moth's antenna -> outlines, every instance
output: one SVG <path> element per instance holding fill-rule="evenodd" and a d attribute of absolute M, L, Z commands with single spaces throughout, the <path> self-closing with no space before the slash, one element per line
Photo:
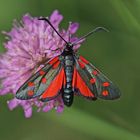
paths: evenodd
<path fill-rule="evenodd" d="M 45 20 L 53 29 L 63 41 L 67 44 L 69 43 L 58 33 L 58 32 L 51 23 L 48 18 L 42 17 L 44 18 L 39 18 L 39 20 Z"/>
<path fill-rule="evenodd" d="M 98 27 L 94 29 L 90 32 L 85 35 L 74 42 L 72 44 L 73 46 L 79 44 L 81 40 L 85 39 L 86 38 L 94 33 L 101 31 L 105 31 L 108 32 L 110 31 L 103 27 Z"/>
<path fill-rule="evenodd" d="M 68 31 L 68 38 L 69 36 L 68 40 L 70 43 L 71 37 L 70 28 Z M 70 20 L 69 25 L 69 29 L 71 26 L 72 22 Z"/>

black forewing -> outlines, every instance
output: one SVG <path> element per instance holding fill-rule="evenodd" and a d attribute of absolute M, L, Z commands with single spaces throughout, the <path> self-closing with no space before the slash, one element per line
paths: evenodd
<path fill-rule="evenodd" d="M 95 95 L 95 97 L 104 99 L 109 100 L 111 100 L 116 99 L 120 97 L 120 91 L 118 87 L 110 80 L 103 74 L 94 66 L 86 60 L 84 59 L 86 58 L 80 57 L 77 63 L 78 66 L 78 62 L 82 62 L 83 63 L 82 68 L 79 68 L 79 65 L 78 68 L 77 67 L 79 73 L 82 78 L 86 83 L 86 84 L 89 88 Z M 93 82 L 92 84 L 92 79 L 94 79 L 95 83 Z"/>
<path fill-rule="evenodd" d="M 75 56 L 75 63 L 76 69 L 80 76 L 82 78 L 86 85 L 93 94 L 95 96 L 93 98 L 89 97 L 86 98 L 92 99 L 96 99 L 97 95 L 97 89 L 95 84 L 90 83 L 90 79 L 92 78 L 92 75 L 87 71 L 85 67 L 81 67 L 80 62 L 81 62 L 80 58 L 79 61 Z M 79 94 L 81 94 L 82 95 L 79 90 L 78 89 Z"/>
<path fill-rule="evenodd" d="M 16 94 L 16 98 L 23 100 L 31 99 L 39 96 L 47 89 L 51 82 L 55 77 L 59 71 L 61 66 L 61 62 L 57 67 L 54 68 L 53 66 L 57 63 L 58 63 L 59 60 L 58 60 L 54 61 L 54 62 L 50 64 L 49 62 L 40 70 L 27 80 L 19 89 Z M 56 59 L 55 57 L 54 59 Z"/>

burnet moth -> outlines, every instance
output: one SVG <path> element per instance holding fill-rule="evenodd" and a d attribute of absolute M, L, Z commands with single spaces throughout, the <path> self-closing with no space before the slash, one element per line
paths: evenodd
<path fill-rule="evenodd" d="M 71 106 L 73 102 L 74 95 L 80 95 L 88 99 L 95 100 L 99 98 L 107 100 L 111 100 L 116 99 L 120 97 L 120 91 L 117 86 L 112 83 L 107 77 L 102 74 L 99 70 L 83 57 L 77 55 L 75 51 L 74 53 L 73 47 L 92 34 L 99 31 L 106 31 L 108 30 L 103 27 L 98 27 L 76 41 L 74 42 L 66 41 L 58 32 L 50 22 L 47 18 L 41 18 L 38 20 L 43 20 L 47 22 L 57 34 L 65 43 L 65 46 L 61 54 L 62 55 L 57 56 L 54 58 L 45 63 L 45 66 L 26 81 L 19 89 L 16 94 L 16 98 L 23 100 L 31 99 L 34 98 L 39 97 L 39 98 L 42 102 L 46 102 L 54 99 L 58 96 L 62 96 L 63 101 L 66 106 Z"/>

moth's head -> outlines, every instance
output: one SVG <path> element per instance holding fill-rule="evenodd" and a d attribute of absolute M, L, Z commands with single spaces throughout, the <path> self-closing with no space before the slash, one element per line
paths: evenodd
<path fill-rule="evenodd" d="M 70 42 L 69 41 L 66 45 L 67 48 L 71 48 L 72 49 L 73 48 L 73 44 Z"/>
<path fill-rule="evenodd" d="M 67 51 L 72 51 L 73 49 L 73 44 L 71 42 L 67 42 L 69 43 L 66 43 L 64 50 Z"/>

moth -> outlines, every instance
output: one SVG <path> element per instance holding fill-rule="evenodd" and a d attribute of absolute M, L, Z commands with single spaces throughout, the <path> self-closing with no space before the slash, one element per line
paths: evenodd
<path fill-rule="evenodd" d="M 71 106 L 73 102 L 74 96 L 75 95 L 79 95 L 91 100 L 95 100 L 99 98 L 107 100 L 111 100 L 116 99 L 120 97 L 120 91 L 116 85 L 112 83 L 112 82 L 94 66 L 87 60 L 83 57 L 78 55 L 74 52 L 73 47 L 78 44 L 82 40 L 94 33 L 102 30 L 107 31 L 107 29 L 103 27 L 98 27 L 93 30 L 84 36 L 80 38 L 76 41 L 74 42 L 66 41 L 58 32 L 47 18 L 41 18 L 38 20 L 43 20 L 47 22 L 62 40 L 65 42 L 65 46 L 61 54 L 61 55 L 55 57 L 44 64 L 45 66 L 42 68 L 27 80 L 18 90 L 16 94 L 16 98 L 23 100 L 26 100 L 38 97 L 42 102 L 46 102 L 54 99 L 58 96 L 62 96 L 63 101 L 66 106 Z"/>

